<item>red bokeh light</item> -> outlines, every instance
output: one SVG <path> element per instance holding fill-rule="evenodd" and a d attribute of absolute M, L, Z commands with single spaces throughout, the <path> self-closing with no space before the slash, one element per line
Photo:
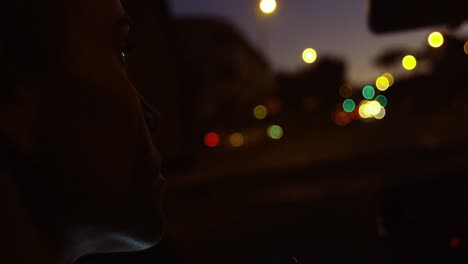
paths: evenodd
<path fill-rule="evenodd" d="M 218 146 L 220 142 L 220 138 L 218 134 L 213 132 L 210 132 L 205 135 L 204 141 L 206 146 L 213 148 Z"/>
<path fill-rule="evenodd" d="M 267 107 L 269 113 L 276 115 L 280 113 L 281 111 L 281 106 L 282 108 L 281 102 L 278 98 L 274 97 L 270 97 L 272 98 L 268 98 L 265 102 L 265 106 Z"/>
<path fill-rule="evenodd" d="M 462 242 L 460 238 L 458 237 L 452 237 L 454 238 L 450 239 L 450 247 L 453 249 L 459 249 L 461 245 L 461 241 Z"/>

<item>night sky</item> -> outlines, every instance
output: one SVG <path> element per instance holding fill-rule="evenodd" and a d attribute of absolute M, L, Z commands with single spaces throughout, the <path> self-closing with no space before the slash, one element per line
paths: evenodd
<path fill-rule="evenodd" d="M 435 29 L 444 30 L 440 27 L 429 28 L 385 35 L 374 35 L 368 30 L 366 22 L 366 0 L 278 0 L 278 9 L 274 14 L 267 17 L 258 14 L 258 1 L 254 0 L 170 0 L 172 10 L 177 16 L 190 15 L 204 15 L 221 17 L 234 23 L 246 36 L 254 44 L 261 48 L 276 71 L 293 71 L 304 66 L 302 59 L 302 51 L 309 47 L 316 49 L 319 57 L 326 55 L 330 55 L 343 58 L 348 66 L 348 80 L 354 83 L 360 84 L 374 80 L 383 73 L 384 69 L 376 68 L 372 60 L 379 54 L 390 47 L 401 47 L 415 50 L 425 45 L 428 34 Z M 468 37 L 468 26 L 466 25 L 458 32 Z"/>

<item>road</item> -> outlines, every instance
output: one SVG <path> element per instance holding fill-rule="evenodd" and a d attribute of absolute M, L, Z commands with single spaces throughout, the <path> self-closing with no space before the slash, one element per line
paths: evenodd
<path fill-rule="evenodd" d="M 351 127 L 318 131 L 313 129 L 291 130 L 295 134 L 286 140 L 240 151 L 225 150 L 206 152 L 199 167 L 189 175 L 170 178 L 166 199 L 169 233 L 192 259 L 205 263 L 403 263 L 405 257 L 409 260 L 409 255 L 401 253 L 404 257 L 393 262 L 389 262 L 387 248 L 382 246 L 388 240 L 385 236 L 385 218 L 382 211 L 387 189 L 393 187 L 399 190 L 401 184 L 419 193 L 420 182 L 429 181 L 449 174 L 456 178 L 465 173 L 468 157 L 464 147 L 453 143 L 465 140 L 465 131 L 459 120 L 450 120 L 445 116 L 440 116 L 440 120 L 420 118 L 417 122 L 400 123 L 362 124 Z M 442 124 L 434 128 L 434 122 Z"/>

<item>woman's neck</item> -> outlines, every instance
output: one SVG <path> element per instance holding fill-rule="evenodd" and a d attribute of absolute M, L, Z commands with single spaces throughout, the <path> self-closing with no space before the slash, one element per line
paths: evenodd
<path fill-rule="evenodd" d="M 14 178 L 8 175 L 0 174 L 0 206 L 1 210 L 0 225 L 0 252 L 3 264 L 24 264 L 28 263 L 43 264 L 58 264 L 57 259 L 53 253 L 52 246 L 45 238 L 41 237 L 40 232 L 33 223 L 33 219 L 24 205 L 23 198 L 19 192 Z"/>

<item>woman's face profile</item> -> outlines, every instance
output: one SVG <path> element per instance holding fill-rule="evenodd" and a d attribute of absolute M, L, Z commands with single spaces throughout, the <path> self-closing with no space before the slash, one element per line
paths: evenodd
<path fill-rule="evenodd" d="M 68 54 L 63 73 L 56 73 L 59 77 L 33 92 L 32 116 L 30 129 L 25 132 L 30 141 L 31 175 L 21 176 L 22 188 L 26 190 L 34 216 L 43 228 L 57 240 L 72 244 L 76 254 L 141 249 L 151 246 L 161 238 L 162 222 L 160 200 L 162 181 L 159 174 L 159 156 L 145 121 L 138 92 L 129 80 L 122 54 L 130 27 L 129 21 L 119 0 L 76 0 L 66 17 L 65 48 Z"/>

